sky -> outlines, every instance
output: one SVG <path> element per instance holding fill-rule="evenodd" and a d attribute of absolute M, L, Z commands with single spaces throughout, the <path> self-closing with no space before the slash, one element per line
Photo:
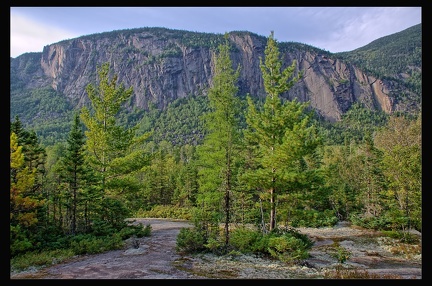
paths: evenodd
<path fill-rule="evenodd" d="M 135 7 L 16 7 L 10 6 L 10 56 L 14 58 L 24 53 L 31 52 L 42 52 L 44 46 L 90 34 L 145 27 L 160 27 L 187 31 L 223 34 L 232 31 L 247 31 L 266 37 L 273 31 L 275 39 L 279 42 L 297 42 L 307 44 L 333 53 L 349 51 L 362 47 L 377 39 L 406 29 L 422 22 L 422 7 L 292 7 L 288 6 L 276 7 Z"/>

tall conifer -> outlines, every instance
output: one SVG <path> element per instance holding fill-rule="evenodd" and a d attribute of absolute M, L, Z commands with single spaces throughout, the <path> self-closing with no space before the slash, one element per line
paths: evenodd
<path fill-rule="evenodd" d="M 246 117 L 248 127 L 245 133 L 245 138 L 253 155 L 251 166 L 245 175 L 253 187 L 262 190 L 261 197 L 269 200 L 270 217 L 269 228 L 271 232 L 276 226 L 276 208 L 277 194 L 287 189 L 290 183 L 300 180 L 302 157 L 312 152 L 318 143 L 313 126 L 309 126 L 311 117 L 304 112 L 309 103 L 301 103 L 296 100 L 290 101 L 283 101 L 280 95 L 287 91 L 301 78 L 300 74 L 295 75 L 296 61 L 286 68 L 282 70 L 282 62 L 276 40 L 272 31 L 266 46 L 264 63 L 260 58 L 260 63 L 266 94 L 266 98 L 263 108 L 257 108 L 250 97 L 248 97 L 248 111 Z M 263 225 L 263 231 L 267 230 Z"/>
<path fill-rule="evenodd" d="M 232 62 L 230 58 L 230 50 L 227 33 L 225 36 L 225 44 L 219 45 L 218 54 L 214 56 L 215 70 L 212 85 L 209 90 L 208 96 L 210 101 L 211 111 L 207 114 L 206 125 L 208 132 L 203 145 L 199 150 L 200 160 L 202 165 L 199 171 L 201 192 L 199 205 L 203 206 L 207 205 L 209 211 L 213 211 L 215 218 L 219 217 L 219 206 L 222 205 L 222 213 L 225 226 L 225 244 L 228 245 L 229 241 L 229 226 L 231 210 L 231 198 L 233 189 L 234 179 L 235 157 L 238 153 L 238 145 L 240 136 L 238 119 L 240 110 L 239 98 L 237 97 L 238 89 L 236 85 L 240 71 L 240 66 L 235 71 L 232 66 Z M 218 227 L 218 219 L 216 219 L 216 227 Z"/>

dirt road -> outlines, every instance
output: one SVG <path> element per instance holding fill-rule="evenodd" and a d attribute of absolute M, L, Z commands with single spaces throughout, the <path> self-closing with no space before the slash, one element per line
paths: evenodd
<path fill-rule="evenodd" d="M 333 269 L 338 262 L 329 254 L 328 250 L 335 242 L 352 252 L 351 258 L 343 265 L 360 269 L 367 269 L 370 273 L 399 275 L 403 279 L 422 279 L 421 248 L 420 253 L 408 259 L 401 254 L 395 254 L 380 242 L 382 238 L 367 230 L 361 230 L 345 226 L 319 229 L 307 228 L 300 228 L 300 232 L 305 233 L 316 242 L 310 252 L 311 256 L 304 265 L 289 266 L 279 261 L 264 259 L 255 256 L 219 257 L 211 254 L 197 255 L 198 256 L 176 254 L 175 248 L 177 235 L 182 227 L 192 227 L 187 221 L 177 221 L 161 219 L 135 219 L 137 223 L 148 224 L 152 226 L 151 236 L 141 238 L 136 241 L 129 241 L 124 249 L 99 254 L 82 256 L 66 262 L 39 270 L 22 272 L 17 274 L 11 274 L 11 279 L 315 279 L 323 278 L 323 273 L 328 269 Z"/>

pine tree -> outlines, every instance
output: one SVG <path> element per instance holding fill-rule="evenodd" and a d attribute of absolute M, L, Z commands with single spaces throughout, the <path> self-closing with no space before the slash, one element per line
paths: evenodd
<path fill-rule="evenodd" d="M 123 84 L 117 84 L 118 75 L 115 75 L 109 80 L 109 64 L 106 63 L 98 68 L 99 82 L 98 88 L 91 84 L 87 86 L 86 90 L 91 101 L 93 109 L 93 114 L 85 106 L 81 111 L 80 117 L 87 129 L 85 132 L 86 138 L 86 148 L 88 152 L 90 162 L 96 171 L 100 176 L 102 190 L 107 191 L 110 187 L 108 183 L 111 181 L 113 188 L 117 188 L 119 183 L 116 179 L 139 168 L 144 164 L 148 162 L 148 158 L 144 156 L 142 151 L 138 148 L 133 153 L 133 148 L 140 144 L 151 135 L 146 133 L 138 137 L 134 136 L 136 128 L 127 128 L 117 123 L 117 116 L 124 102 L 129 99 L 133 92 L 132 87 L 126 89 Z"/>
<path fill-rule="evenodd" d="M 83 106 L 80 117 L 86 128 L 85 132 L 87 157 L 98 181 L 98 187 L 102 195 L 102 200 L 100 213 L 105 220 L 108 216 L 111 224 L 118 226 L 125 222 L 120 213 L 116 214 L 114 209 L 105 209 L 110 205 L 124 202 L 125 196 L 132 194 L 142 188 L 134 173 L 149 163 L 149 157 L 142 149 L 142 143 L 149 138 L 150 133 L 145 133 L 139 136 L 135 136 L 136 127 L 128 128 L 118 123 L 118 114 L 123 105 L 131 96 L 133 92 L 133 87 L 126 89 L 123 84 L 117 84 L 118 77 L 115 73 L 111 79 L 109 75 L 110 69 L 109 62 L 98 67 L 99 84 L 97 87 L 91 84 L 85 87 L 92 105 L 92 111 Z M 123 213 L 121 205 L 118 210 Z"/>
<path fill-rule="evenodd" d="M 244 174 L 252 187 L 262 189 L 261 197 L 269 200 L 270 217 L 269 230 L 273 230 L 276 226 L 276 202 L 278 193 L 287 189 L 290 184 L 294 185 L 300 182 L 305 173 L 305 156 L 313 153 L 320 141 L 316 134 L 315 127 L 310 124 L 312 115 L 305 112 L 309 103 L 300 103 L 295 99 L 291 101 L 282 101 L 280 96 L 287 91 L 301 78 L 301 74 L 294 75 L 296 66 L 296 61 L 283 70 L 277 43 L 274 39 L 272 32 L 268 39 L 265 51 L 265 61 L 260 60 L 260 66 L 263 77 L 266 96 L 263 108 L 257 109 L 249 96 L 248 99 L 248 111 L 246 117 L 248 127 L 245 133 L 245 139 L 247 140 L 252 157 L 249 169 Z"/>
<path fill-rule="evenodd" d="M 238 146 L 240 138 L 239 125 L 238 121 L 240 110 L 239 98 L 237 97 L 238 89 L 236 85 L 240 71 L 240 66 L 235 71 L 232 67 L 232 63 L 230 56 L 229 44 L 227 36 L 225 35 L 225 44 L 219 45 L 218 54 L 214 57 L 215 67 L 215 71 L 212 85 L 209 90 L 208 94 L 211 110 L 207 115 L 206 120 L 206 125 L 208 132 L 204 140 L 204 144 L 199 148 L 200 161 L 203 165 L 199 171 L 201 195 L 201 204 L 207 204 L 217 217 L 219 205 L 223 204 L 225 239 L 225 245 L 229 244 L 229 226 L 231 210 L 231 199 L 235 175 L 235 158 L 239 151 Z M 218 221 L 214 222 L 218 225 Z"/>

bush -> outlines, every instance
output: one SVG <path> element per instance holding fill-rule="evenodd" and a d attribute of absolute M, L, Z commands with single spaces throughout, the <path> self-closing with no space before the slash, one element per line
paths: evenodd
<path fill-rule="evenodd" d="M 326 210 L 322 212 L 317 211 L 312 209 L 313 210 L 296 210 L 292 216 L 291 223 L 292 227 L 312 227 L 316 228 L 321 227 L 329 227 L 333 226 L 338 222 L 338 218 L 337 218 L 332 210 Z"/>
<path fill-rule="evenodd" d="M 234 248 L 243 253 L 249 253 L 256 252 L 258 243 L 262 238 L 262 234 L 259 232 L 243 227 L 241 227 L 234 229 L 230 234 L 230 243 Z"/>
<path fill-rule="evenodd" d="M 351 254 L 351 252 L 343 247 L 339 246 L 338 245 L 335 249 L 335 251 L 330 255 L 337 259 L 339 263 L 344 263 L 350 258 Z"/>
<path fill-rule="evenodd" d="M 200 252 L 206 249 L 205 245 L 206 241 L 204 233 L 203 233 L 195 228 L 181 228 L 176 240 L 176 251 L 180 252 L 191 253 Z"/>
<path fill-rule="evenodd" d="M 24 270 L 32 266 L 48 266 L 62 261 L 75 255 L 71 249 L 57 249 L 59 250 L 54 250 L 42 252 L 35 251 L 33 252 L 28 252 L 24 254 L 11 259 L 11 270 L 17 270 L 19 271 Z"/>
<path fill-rule="evenodd" d="M 417 235 L 404 231 L 381 231 L 382 233 L 388 237 L 395 239 L 398 239 L 400 242 L 409 244 L 413 244 L 418 243 L 420 239 Z"/>
<path fill-rule="evenodd" d="M 191 220 L 192 216 L 191 214 L 191 210 L 189 208 L 175 207 L 171 205 L 163 206 L 165 205 L 156 205 L 150 210 L 144 210 L 140 209 L 135 215 L 135 217 L 142 217 L 163 218 L 180 219 Z"/>
<path fill-rule="evenodd" d="M 204 246 L 211 252 L 217 255 L 219 255 L 226 254 L 228 251 L 224 242 L 216 238 L 214 238 L 210 237 L 207 241 L 207 242 Z"/>
<path fill-rule="evenodd" d="M 261 232 L 245 228 L 238 228 L 233 230 L 230 237 L 230 244 L 237 250 L 243 253 L 252 253 L 269 255 L 284 262 L 292 262 L 307 258 L 309 255 L 308 250 L 313 246 L 313 241 L 308 238 L 308 236 L 300 233 L 294 229 L 275 229 L 271 232 L 267 234 L 262 234 Z"/>
<path fill-rule="evenodd" d="M 268 244 L 268 252 L 272 257 L 277 258 L 282 261 L 287 263 L 294 262 L 307 258 L 309 255 L 308 250 L 313 246 L 313 241 L 309 239 L 307 235 L 299 233 L 298 231 L 292 228 L 286 229 L 281 229 L 277 228 L 272 231 L 269 235 Z"/>
<path fill-rule="evenodd" d="M 103 237 L 97 237 L 89 235 L 80 235 L 73 238 L 70 245 L 71 248 L 75 254 L 93 254 L 100 253 L 105 251 L 117 249 L 123 247 L 123 242 L 119 234 L 115 234 L 115 235 Z"/>
<path fill-rule="evenodd" d="M 150 224 L 148 224 L 144 227 L 142 223 L 141 223 L 137 225 L 129 225 L 120 230 L 119 234 L 122 239 L 124 240 L 133 236 L 138 237 L 147 237 L 151 235 L 151 232 L 152 228 Z"/>
<path fill-rule="evenodd" d="M 276 258 L 282 261 L 287 263 L 301 260 L 310 256 L 307 250 L 307 246 L 305 244 L 301 239 L 298 239 L 293 236 L 287 235 L 282 236 L 274 237 L 270 237 L 268 244 L 268 251 L 272 257 Z"/>

